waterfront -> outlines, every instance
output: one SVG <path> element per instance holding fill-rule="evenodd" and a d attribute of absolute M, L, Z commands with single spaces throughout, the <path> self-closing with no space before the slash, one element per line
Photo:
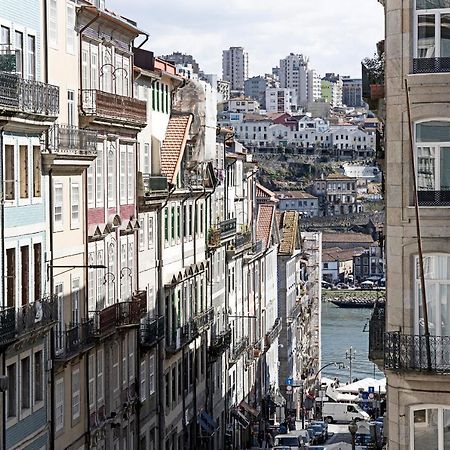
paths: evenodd
<path fill-rule="evenodd" d="M 371 377 L 380 378 L 384 377 L 383 373 L 376 369 L 373 363 L 368 360 L 368 332 L 364 332 L 364 327 L 372 313 L 372 309 L 352 309 L 340 308 L 329 302 L 322 302 L 322 366 L 334 361 L 341 361 L 345 363 L 346 369 L 341 369 L 331 366 L 323 370 L 323 375 L 331 378 L 338 377 L 341 382 L 347 382 L 349 378 L 349 361 L 345 359 L 346 351 L 352 346 L 356 352 L 356 356 L 352 363 L 353 368 L 352 373 L 353 378 L 360 378 Z"/>

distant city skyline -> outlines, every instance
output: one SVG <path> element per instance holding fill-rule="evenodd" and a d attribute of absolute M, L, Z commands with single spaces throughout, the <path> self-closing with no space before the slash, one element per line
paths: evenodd
<path fill-rule="evenodd" d="M 249 54 L 249 77 L 270 72 L 272 68 L 278 65 L 280 59 L 286 57 L 290 52 L 301 53 L 309 57 L 311 66 L 323 76 L 327 71 L 355 77 L 361 77 L 360 61 L 365 57 L 375 54 L 375 43 L 384 38 L 384 28 L 383 7 L 375 0 L 343 0 L 336 2 L 329 0 L 317 0 L 313 3 L 303 4 L 295 0 L 286 0 L 279 4 L 279 10 L 268 0 L 230 0 L 223 8 L 206 0 L 159 2 L 149 2 L 145 0 L 107 0 L 107 8 L 138 21 L 139 28 L 149 33 L 150 38 L 146 46 L 158 55 L 179 51 L 193 55 L 205 73 L 216 73 L 220 77 L 222 73 L 222 51 L 232 46 L 242 46 Z"/>

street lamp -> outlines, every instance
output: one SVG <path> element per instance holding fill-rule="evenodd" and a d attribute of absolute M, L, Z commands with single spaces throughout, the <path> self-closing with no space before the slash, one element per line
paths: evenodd
<path fill-rule="evenodd" d="M 355 420 L 351 420 L 353 421 L 348 425 L 348 429 L 351 434 L 352 438 L 352 450 L 355 450 L 356 443 L 355 442 L 355 436 L 358 429 L 358 425 L 356 424 Z"/>
<path fill-rule="evenodd" d="M 352 383 L 353 380 L 352 375 L 352 362 L 355 358 L 356 360 L 356 349 L 355 351 L 352 347 L 352 345 L 349 350 L 346 350 L 345 357 L 345 358 L 349 360 L 349 375 L 350 379 L 349 383 Z"/>

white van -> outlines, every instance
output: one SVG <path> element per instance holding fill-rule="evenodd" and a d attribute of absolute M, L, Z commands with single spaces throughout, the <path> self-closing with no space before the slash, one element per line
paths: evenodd
<path fill-rule="evenodd" d="M 329 423 L 337 421 L 345 421 L 349 422 L 353 420 L 369 420 L 370 418 L 368 414 L 364 411 L 359 408 L 356 404 L 348 403 L 342 403 L 324 402 L 322 410 L 322 417 Z"/>
<path fill-rule="evenodd" d="M 286 448 L 298 450 L 306 450 L 310 448 L 310 440 L 308 432 L 305 430 L 294 430 L 286 434 L 282 434 L 275 436 L 275 440 L 274 445 L 276 447 Z"/>

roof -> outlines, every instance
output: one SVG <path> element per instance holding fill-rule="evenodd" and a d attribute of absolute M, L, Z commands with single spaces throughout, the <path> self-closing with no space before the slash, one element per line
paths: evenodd
<path fill-rule="evenodd" d="M 260 114 L 253 113 L 249 113 L 244 115 L 244 121 L 264 121 L 271 122 L 272 120 L 268 117 L 264 115 Z"/>
<path fill-rule="evenodd" d="M 326 179 L 329 180 L 334 180 L 332 179 L 340 180 L 345 179 L 343 180 L 351 179 L 355 179 L 350 177 L 349 177 L 343 174 L 337 173 L 333 173 L 329 175 L 328 175 Z"/>
<path fill-rule="evenodd" d="M 272 230 L 272 226 L 274 214 L 274 205 L 265 204 L 261 204 L 258 209 L 257 226 L 257 240 L 262 240 L 267 248 L 270 242 L 270 238 Z"/>
<path fill-rule="evenodd" d="M 274 194 L 280 199 L 292 198 L 303 199 L 316 199 L 318 198 L 304 191 L 278 191 Z"/>
<path fill-rule="evenodd" d="M 322 262 L 345 261 L 352 261 L 354 256 L 358 256 L 366 250 L 362 247 L 358 247 L 350 249 L 342 249 L 339 247 L 335 247 L 331 248 L 323 249 L 322 254 Z"/>
<path fill-rule="evenodd" d="M 163 143 L 161 149 L 161 173 L 166 176 L 169 182 L 173 183 L 184 152 L 184 150 L 188 136 L 189 130 L 192 120 L 192 116 L 189 114 L 177 114 L 171 116 L 168 125 Z"/>
<path fill-rule="evenodd" d="M 296 247 L 296 240 L 298 228 L 298 213 L 294 211 L 285 211 L 282 216 L 282 220 L 280 224 L 281 234 L 281 240 L 279 248 L 279 254 L 285 254 L 292 255 Z"/>
<path fill-rule="evenodd" d="M 256 183 L 256 198 L 261 200 L 262 199 L 266 199 L 270 201 L 276 201 L 276 197 L 275 193 L 258 183 Z"/>
<path fill-rule="evenodd" d="M 340 243 L 338 242 L 345 243 L 374 243 L 373 238 L 369 235 L 361 233 L 323 233 L 322 238 L 322 242 L 327 243 L 325 242 Z"/>

